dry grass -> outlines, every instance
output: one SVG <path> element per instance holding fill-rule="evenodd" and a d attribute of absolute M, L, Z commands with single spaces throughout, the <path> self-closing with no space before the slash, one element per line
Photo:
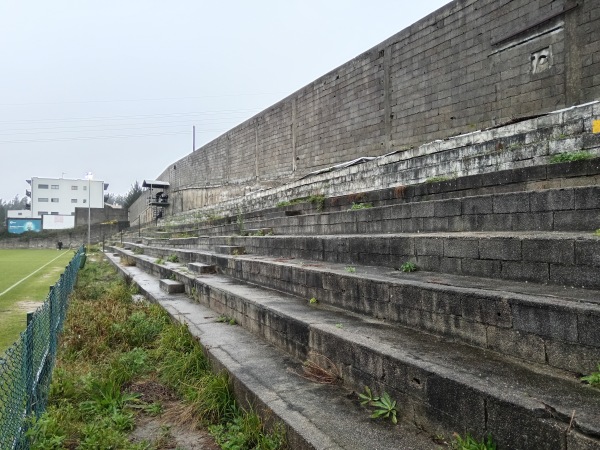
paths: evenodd
<path fill-rule="evenodd" d="M 325 356 L 315 352 L 311 352 L 308 359 L 302 364 L 302 373 L 295 372 L 300 376 L 308 380 L 321 384 L 336 384 L 342 381 L 341 372 L 335 363 Z"/>

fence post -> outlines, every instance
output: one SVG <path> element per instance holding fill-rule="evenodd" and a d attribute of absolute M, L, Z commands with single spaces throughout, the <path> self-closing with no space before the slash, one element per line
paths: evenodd
<path fill-rule="evenodd" d="M 25 375 L 26 397 L 26 417 L 31 414 L 33 402 L 33 361 L 34 329 L 33 322 L 34 312 L 27 312 L 27 326 L 25 334 L 25 343 L 24 341 L 25 349 Z"/>
<path fill-rule="evenodd" d="M 48 293 L 49 309 L 50 339 L 50 345 L 49 349 L 51 357 L 55 356 L 57 342 L 56 329 L 56 321 L 55 317 L 56 301 L 55 297 L 54 286 L 50 286 L 49 295 Z M 62 280 L 62 273 L 61 278 Z"/>

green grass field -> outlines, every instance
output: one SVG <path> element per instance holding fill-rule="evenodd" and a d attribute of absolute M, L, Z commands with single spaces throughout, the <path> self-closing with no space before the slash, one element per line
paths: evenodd
<path fill-rule="evenodd" d="M 26 326 L 26 313 L 35 310 L 46 298 L 50 286 L 54 284 L 74 255 L 72 250 L 61 251 L 41 249 L 9 250 L 0 249 L 0 355 L 15 341 Z"/>

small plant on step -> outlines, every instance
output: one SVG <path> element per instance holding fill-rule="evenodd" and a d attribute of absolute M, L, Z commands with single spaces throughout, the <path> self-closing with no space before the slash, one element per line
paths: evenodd
<path fill-rule="evenodd" d="M 241 208 L 238 208 L 237 213 L 237 217 L 236 221 L 238 228 L 239 235 L 243 236 L 245 234 L 245 230 L 244 217 Z"/>
<path fill-rule="evenodd" d="M 454 434 L 455 441 L 452 444 L 451 448 L 455 450 L 496 450 L 496 445 L 493 441 L 491 434 L 487 436 L 488 437 L 480 442 L 467 433 L 465 438 L 462 438 L 459 434 L 455 433 Z"/>
<path fill-rule="evenodd" d="M 350 209 L 351 210 L 353 211 L 356 210 L 368 209 L 373 207 L 372 203 L 352 203 L 352 205 Z"/>
<path fill-rule="evenodd" d="M 379 418 L 390 419 L 392 423 L 397 424 L 397 416 L 396 401 L 391 399 L 388 393 L 384 392 L 379 400 L 372 402 L 371 404 L 375 409 L 370 417 L 373 418 Z"/>
<path fill-rule="evenodd" d="M 318 212 L 322 212 L 323 211 L 325 198 L 323 195 L 319 194 L 315 195 L 311 195 L 308 199 L 309 202 L 316 206 L 316 208 Z"/>
<path fill-rule="evenodd" d="M 223 323 L 227 323 L 230 325 L 236 325 L 237 323 L 235 319 L 231 317 L 224 315 L 220 316 L 216 319 L 216 322 Z"/>
<path fill-rule="evenodd" d="M 413 272 L 417 270 L 417 267 L 415 263 L 411 262 L 405 262 L 405 263 L 401 265 L 400 270 L 403 272 Z"/>
<path fill-rule="evenodd" d="M 376 401 L 374 400 L 379 400 L 379 397 L 374 396 L 372 391 L 371 390 L 368 386 L 365 386 L 365 392 L 362 394 L 358 394 L 360 401 L 361 405 L 365 406 L 369 406 L 371 402 Z"/>
<path fill-rule="evenodd" d="M 594 372 L 587 376 L 581 377 L 581 380 L 586 382 L 593 386 L 600 387 L 600 364 L 598 364 L 597 369 L 598 367 L 598 371 Z"/>
<path fill-rule="evenodd" d="M 173 254 L 166 259 L 170 262 L 174 263 L 178 263 L 179 261 L 179 259 L 177 255 Z"/>
<path fill-rule="evenodd" d="M 159 265 L 160 265 L 164 264 L 164 260 L 161 258 L 159 258 L 155 260 L 155 263 Z"/>
<path fill-rule="evenodd" d="M 309 304 L 317 304 L 318 302 L 317 298 L 313 297 L 309 300 Z"/>
<path fill-rule="evenodd" d="M 597 229 L 594 233 L 594 235 L 599 236 L 600 236 L 600 229 Z"/>
<path fill-rule="evenodd" d="M 360 401 L 363 406 L 368 406 L 374 408 L 370 418 L 379 418 L 390 419 L 392 423 L 397 424 L 397 416 L 396 401 L 391 399 L 388 393 L 384 391 L 381 396 L 375 396 L 369 387 L 365 386 L 365 394 L 359 394 Z"/>
<path fill-rule="evenodd" d="M 346 272 L 350 273 L 354 273 L 356 272 L 356 268 L 351 266 L 347 266 L 349 267 L 345 267 Z"/>

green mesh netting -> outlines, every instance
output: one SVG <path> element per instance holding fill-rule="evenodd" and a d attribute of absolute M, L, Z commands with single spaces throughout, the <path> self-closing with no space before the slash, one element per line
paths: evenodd
<path fill-rule="evenodd" d="M 28 418 L 32 416 L 39 417 L 45 410 L 56 353 L 58 335 L 62 328 L 68 304 L 68 298 L 74 287 L 81 259 L 85 254 L 85 247 L 81 246 L 55 285 L 51 288 L 45 301 L 29 318 L 26 330 L 21 333 L 19 339 L 0 356 L 0 449 L 27 449 L 28 445 L 25 438 Z"/>

